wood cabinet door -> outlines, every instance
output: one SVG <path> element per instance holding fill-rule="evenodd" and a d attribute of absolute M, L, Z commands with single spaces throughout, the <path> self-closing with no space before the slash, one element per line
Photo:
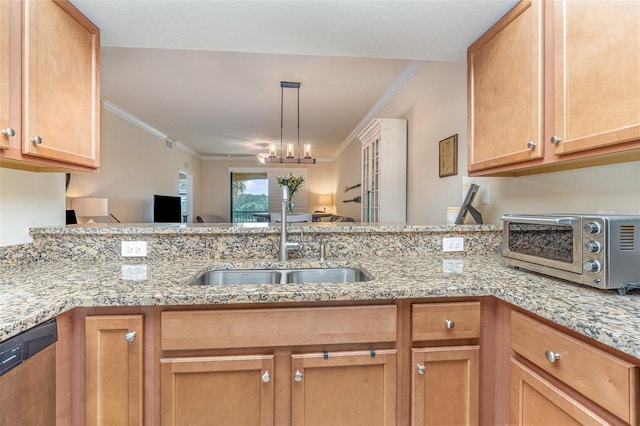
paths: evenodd
<path fill-rule="evenodd" d="M 412 349 L 412 425 L 478 425 L 479 419 L 479 346 L 442 347 Z"/>
<path fill-rule="evenodd" d="M 468 103 L 469 113 L 468 170 L 472 172 L 498 166 L 513 164 L 543 157 L 543 68 L 543 52 L 542 1 L 522 1 L 497 24 L 468 49 Z"/>
<path fill-rule="evenodd" d="M 143 425 L 143 348 L 144 344 L 143 325 L 143 315 L 105 315 L 103 316 L 86 316 L 85 321 L 86 395 L 86 425 Z"/>
<path fill-rule="evenodd" d="M 554 2 L 554 135 L 562 140 L 555 147 L 555 154 L 570 153 L 640 139 L 640 25 L 640 4 L 636 1 L 597 1 L 559 0 Z"/>
<path fill-rule="evenodd" d="M 24 154 L 47 158 L 85 166 L 99 167 L 99 30 L 66 0 L 25 0 L 23 14 L 23 114 L 22 119 L 23 133 L 22 150 Z"/>
<path fill-rule="evenodd" d="M 20 1 L 0 1 L 0 150 L 11 147 L 10 141 L 15 140 L 19 145 L 20 135 L 20 92 L 21 88 L 20 81 Z"/>
<path fill-rule="evenodd" d="M 375 352 L 367 351 L 315 353 L 292 355 L 291 387 L 292 409 L 292 424 L 297 426 L 328 425 L 372 426 L 377 425 L 396 425 L 396 350 L 376 350 Z"/>
<path fill-rule="evenodd" d="M 511 359 L 511 397 L 510 424 L 523 426 L 532 425 L 604 425 L 609 423 L 551 383 L 547 380 L 516 360 Z"/>
<path fill-rule="evenodd" d="M 274 379 L 273 375 L 274 359 L 273 355 L 249 355 L 241 356 L 187 357 L 161 359 L 161 425 L 172 425 L 206 426 L 213 425 L 232 425 L 236 426 L 253 425 L 267 426 L 274 424 Z"/>

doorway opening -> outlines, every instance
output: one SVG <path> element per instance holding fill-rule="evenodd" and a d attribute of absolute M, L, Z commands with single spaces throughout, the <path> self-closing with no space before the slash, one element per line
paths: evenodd
<path fill-rule="evenodd" d="M 192 174 L 186 172 L 180 171 L 179 173 L 178 190 L 178 194 L 180 197 L 182 223 L 188 223 L 191 216 L 192 218 L 192 185 Z"/>
<path fill-rule="evenodd" d="M 230 199 L 231 213 L 230 215 L 232 223 L 240 223 L 264 221 L 264 216 L 260 218 L 260 214 L 264 214 L 268 213 L 268 177 L 266 172 L 231 172 L 231 178 Z"/>

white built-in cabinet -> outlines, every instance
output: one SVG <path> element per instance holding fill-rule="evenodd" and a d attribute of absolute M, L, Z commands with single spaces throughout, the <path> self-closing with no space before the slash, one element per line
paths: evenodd
<path fill-rule="evenodd" d="M 361 221 L 374 223 L 387 222 L 406 222 L 406 193 L 407 119 L 384 119 L 376 118 L 371 121 L 358 136 L 362 146 L 361 155 L 361 206 Z"/>

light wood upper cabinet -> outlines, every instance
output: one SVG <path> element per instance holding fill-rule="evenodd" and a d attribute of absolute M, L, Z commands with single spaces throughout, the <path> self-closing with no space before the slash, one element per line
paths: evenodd
<path fill-rule="evenodd" d="M 533 173 L 640 159 L 640 37 L 637 23 L 640 19 L 640 3 L 632 1 L 609 2 L 605 1 L 555 0 L 551 1 L 523 0 L 468 49 L 468 117 L 469 123 L 468 168 L 470 175 L 489 175 Z"/>
<path fill-rule="evenodd" d="M 20 37 L 20 3 L 16 1 L 1 1 L 0 6 L 0 150 L 9 148 L 11 139 L 20 141 L 20 127 L 19 114 L 12 115 L 12 100 L 15 95 L 19 102 L 20 90 L 20 69 L 19 65 Z"/>
<path fill-rule="evenodd" d="M 10 72 L 9 91 L 2 87 L 0 115 L 8 103 L 11 128 L 22 128 L 15 136 L 3 141 L 7 148 L 0 151 L 0 165 L 10 167 L 33 170 L 80 171 L 95 171 L 99 165 L 99 29 L 88 20 L 67 0 L 20 1 L 3 2 L 2 10 L 10 10 L 9 66 Z M 2 52 L 7 48 L 4 33 L 0 39 Z M 2 72 L 6 72 L 5 55 L 2 55 Z M 1 31 L 6 32 L 4 24 Z"/>
<path fill-rule="evenodd" d="M 543 93 L 542 1 L 523 1 L 505 16 L 500 22 L 471 46 L 468 51 L 469 121 L 468 166 L 470 172 L 539 158 L 543 157 L 543 117 L 541 108 Z"/>
<path fill-rule="evenodd" d="M 640 3 L 636 1 L 590 1 L 563 0 L 554 2 L 553 26 L 554 30 L 554 135 L 562 140 L 555 147 L 555 154 L 565 154 L 640 139 Z"/>
<path fill-rule="evenodd" d="M 86 316 L 85 323 L 86 394 L 86 425 L 143 425 L 143 385 L 144 381 L 143 358 L 144 348 L 143 315 L 106 315 L 102 316 Z"/>

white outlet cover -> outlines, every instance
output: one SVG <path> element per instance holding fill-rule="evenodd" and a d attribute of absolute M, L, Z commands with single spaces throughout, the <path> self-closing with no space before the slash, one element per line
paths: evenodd
<path fill-rule="evenodd" d="M 121 246 L 121 256 L 126 257 L 143 257 L 147 255 L 147 241 L 122 241 Z"/>
<path fill-rule="evenodd" d="M 442 247 L 443 252 L 455 252 L 464 251 L 464 237 L 452 237 L 450 238 L 443 238 L 443 249 Z"/>

